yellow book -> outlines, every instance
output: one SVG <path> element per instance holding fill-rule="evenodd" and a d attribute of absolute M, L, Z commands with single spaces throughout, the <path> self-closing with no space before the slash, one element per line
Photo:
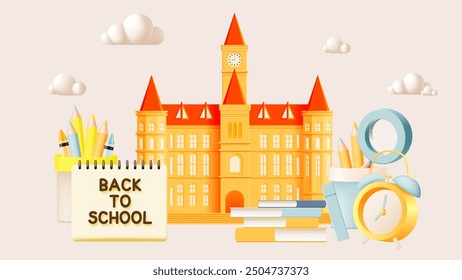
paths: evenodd
<path fill-rule="evenodd" d="M 244 227 L 249 228 L 260 228 L 264 227 L 283 228 L 317 228 L 319 225 L 319 218 L 244 218 Z"/>
<path fill-rule="evenodd" d="M 235 238 L 237 242 L 327 242 L 327 237 L 326 228 L 237 228 L 235 232 Z"/>

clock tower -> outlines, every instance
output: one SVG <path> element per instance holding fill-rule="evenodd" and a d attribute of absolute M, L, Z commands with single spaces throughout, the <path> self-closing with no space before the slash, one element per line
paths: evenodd
<path fill-rule="evenodd" d="M 234 14 L 225 42 L 221 47 L 222 55 L 222 102 L 224 101 L 231 79 L 233 72 L 235 71 L 240 84 L 240 87 L 244 98 L 247 100 L 247 53 L 248 47 L 245 43 L 235 14 Z"/>

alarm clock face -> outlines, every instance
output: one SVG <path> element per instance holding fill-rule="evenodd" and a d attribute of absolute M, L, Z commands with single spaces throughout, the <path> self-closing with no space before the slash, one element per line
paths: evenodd
<path fill-rule="evenodd" d="M 374 182 L 363 188 L 358 194 L 353 207 L 353 214 L 355 223 L 359 230 L 367 237 L 375 240 L 391 242 L 395 239 L 400 240 L 406 237 L 413 229 L 417 221 L 418 213 L 416 198 L 402 190 L 400 187 L 395 184 L 387 182 Z"/>
<path fill-rule="evenodd" d="M 385 234 L 391 231 L 399 225 L 402 214 L 402 205 L 397 195 L 393 192 L 389 190 L 381 190 L 372 194 L 367 200 L 364 205 L 364 223 L 366 227 L 371 233 L 378 234 Z"/>
<path fill-rule="evenodd" d="M 242 61 L 242 58 L 240 54 L 236 53 L 231 53 L 228 57 L 228 64 L 233 67 L 236 67 L 240 65 Z"/>

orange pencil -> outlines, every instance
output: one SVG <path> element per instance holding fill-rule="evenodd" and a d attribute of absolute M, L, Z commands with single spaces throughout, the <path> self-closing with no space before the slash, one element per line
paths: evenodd
<path fill-rule="evenodd" d="M 59 135 L 59 145 L 61 152 L 62 156 L 65 157 L 69 157 L 70 155 L 70 149 L 68 140 L 65 134 L 62 130 L 60 130 Z"/>
<path fill-rule="evenodd" d="M 107 121 L 104 121 L 104 122 L 100 128 L 96 137 L 95 144 L 94 143 L 93 157 L 101 157 L 103 153 L 105 144 L 107 140 L 108 136 Z"/>
<path fill-rule="evenodd" d="M 352 154 L 352 167 L 355 168 L 360 168 L 363 166 L 364 162 L 364 157 L 359 145 L 358 138 L 358 133 L 357 135 L 358 129 L 356 123 L 354 123 L 353 126 L 351 136 L 350 135 Z"/>
<path fill-rule="evenodd" d="M 346 146 L 340 137 L 340 140 L 338 148 L 338 154 L 340 162 L 341 168 L 350 168 L 352 167 L 349 152 Z"/>

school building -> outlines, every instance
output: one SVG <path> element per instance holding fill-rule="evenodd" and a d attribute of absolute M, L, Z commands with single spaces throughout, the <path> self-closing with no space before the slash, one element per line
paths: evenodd
<path fill-rule="evenodd" d="M 257 207 L 259 200 L 323 199 L 321 187 L 328 182 L 328 171 L 332 161 L 332 112 L 327 104 L 319 78 L 315 81 L 309 101 L 305 104 L 247 104 L 247 53 L 248 47 L 245 43 L 237 19 L 234 15 L 225 42 L 221 45 L 222 55 L 222 104 L 162 104 L 152 76 L 149 82 L 140 110 L 136 111 L 137 121 L 137 161 L 159 160 L 167 166 L 168 178 L 168 214 L 195 214 L 228 213 L 230 207 Z"/>

